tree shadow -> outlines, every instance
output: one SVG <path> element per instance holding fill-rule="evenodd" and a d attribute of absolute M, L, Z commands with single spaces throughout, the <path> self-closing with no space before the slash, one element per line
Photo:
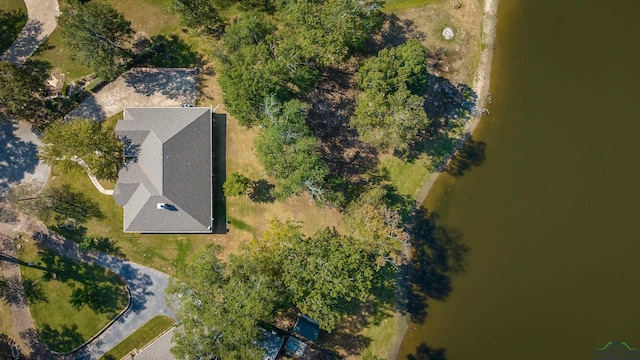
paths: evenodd
<path fill-rule="evenodd" d="M 11 11 L 0 11 L 0 54 L 4 53 L 17 38 L 19 34 L 27 22 L 28 17 L 26 12 L 22 10 L 15 10 Z"/>
<path fill-rule="evenodd" d="M 41 35 L 43 31 L 43 27 L 40 21 L 31 19 L 27 19 L 26 23 L 15 40 L 3 54 L 2 58 L 16 64 L 23 64 L 31 54 L 37 49 L 44 39 Z"/>
<path fill-rule="evenodd" d="M 44 324 L 43 328 L 39 332 L 40 339 L 49 346 L 52 351 L 63 352 L 71 351 L 84 343 L 85 340 L 83 336 L 78 330 L 78 324 L 72 324 L 71 326 L 63 325 L 60 329 L 53 328 L 48 324 Z"/>
<path fill-rule="evenodd" d="M 458 150 L 453 156 L 446 166 L 444 171 L 451 175 L 457 177 L 463 176 L 467 171 L 474 167 L 480 166 L 485 160 L 486 143 L 482 141 L 475 141 L 470 137 Z"/>
<path fill-rule="evenodd" d="M 196 85 L 197 73 L 197 69 L 165 69 L 143 68 L 135 68 L 122 75 L 127 86 L 133 88 L 135 92 L 148 96 L 151 96 L 157 93 L 182 103 L 195 104 Z"/>
<path fill-rule="evenodd" d="M 260 203 L 274 203 L 275 199 L 274 193 L 275 185 L 270 183 L 265 179 L 258 179 L 260 180 L 253 181 L 249 184 L 249 188 L 247 194 L 250 199 L 255 202 Z"/>
<path fill-rule="evenodd" d="M 0 297 L 5 303 L 19 307 L 23 307 L 27 305 L 26 300 L 24 293 L 24 288 L 20 280 L 16 277 L 12 277 L 4 279 L 0 279 Z M 7 261 L 4 255 L 0 255 L 0 260 Z"/>
<path fill-rule="evenodd" d="M 354 69 L 329 68 L 325 70 L 321 83 L 304 99 L 312 105 L 309 114 L 307 123 L 314 135 L 320 139 L 319 151 L 333 176 L 344 178 L 353 183 L 363 182 L 362 175 L 375 167 L 378 163 L 378 153 L 374 148 L 361 141 L 356 130 L 349 125 L 349 120 L 354 111 L 355 101 L 357 94 L 354 76 Z"/>
<path fill-rule="evenodd" d="M 438 348 L 436 349 L 431 347 L 425 343 L 421 343 L 416 349 L 415 352 L 407 356 L 407 360 L 446 360 L 446 350 L 442 348 Z"/>
<path fill-rule="evenodd" d="M 32 142 L 25 141 L 16 135 L 19 129 L 18 125 L 11 123 L 4 123 L 0 121 L 0 198 L 2 198 L 8 190 L 11 184 L 15 184 L 21 181 L 29 174 L 33 174 L 39 161 L 37 157 L 37 146 Z"/>
<path fill-rule="evenodd" d="M 131 291 L 131 310 L 136 314 L 145 309 L 147 300 L 146 297 L 154 294 L 151 288 L 154 284 L 154 280 L 147 274 L 142 272 L 137 268 L 133 266 L 125 260 L 105 253 L 88 253 L 81 251 L 79 246 L 68 241 L 54 234 L 50 235 L 42 232 L 37 232 L 33 234 L 34 240 L 38 241 L 40 247 L 44 250 L 72 259 L 94 264 L 98 266 L 95 269 L 105 268 L 117 274 L 127 282 Z M 78 263 L 69 261 L 66 270 L 73 270 L 74 266 L 77 270 Z M 55 263 L 55 259 L 51 260 L 41 255 L 44 264 Z M 74 273 L 65 271 L 63 274 L 69 274 L 74 277 Z M 83 282 L 81 279 L 77 282 Z"/>
<path fill-rule="evenodd" d="M 142 66 L 165 68 L 183 68 L 194 67 L 203 63 L 203 58 L 196 52 L 178 36 L 174 34 L 169 36 L 161 35 L 154 35 L 149 41 L 149 47 L 141 55 L 138 63 Z"/>
<path fill-rule="evenodd" d="M 482 111 L 477 108 L 477 93 L 466 84 L 453 85 L 448 79 L 430 73 L 428 87 L 425 97 L 425 111 L 430 121 L 429 125 L 420 135 L 419 140 L 410 145 L 408 150 L 404 152 L 396 152 L 397 156 L 411 162 L 421 158 L 428 159 L 426 165 L 430 172 L 443 171 L 452 154 L 466 141 L 466 137 L 461 134 L 468 120 L 473 116 L 479 115 Z"/>
<path fill-rule="evenodd" d="M 119 285 L 121 284 L 111 284 L 107 282 L 98 283 L 94 281 L 89 281 L 73 289 L 69 302 L 76 310 L 80 310 L 83 306 L 87 306 L 94 311 L 100 313 L 116 315 L 119 309 L 120 292 Z"/>
<path fill-rule="evenodd" d="M 11 339 L 7 334 L 0 333 L 0 359 L 22 359 L 26 357 L 16 345 L 13 339 Z"/>
<path fill-rule="evenodd" d="M 30 279 L 28 278 L 24 278 L 22 283 L 23 283 L 26 298 L 29 304 L 35 304 L 41 302 L 48 302 L 48 299 L 44 290 L 42 283 L 37 280 Z"/>
<path fill-rule="evenodd" d="M 405 43 L 411 39 L 417 39 L 421 41 L 426 38 L 425 34 L 419 31 L 413 21 L 409 19 L 401 19 L 395 14 L 385 14 L 384 21 L 381 31 L 377 34 L 371 37 L 367 53 L 372 56 L 377 54 L 380 50 L 397 46 Z"/>
<path fill-rule="evenodd" d="M 426 319 L 429 299 L 444 301 L 449 295 L 452 290 L 452 282 L 451 277 L 466 272 L 466 260 L 470 249 L 462 240 L 462 234 L 457 230 L 438 224 L 438 215 L 421 207 L 413 210 L 406 228 L 412 238 L 412 250 L 411 261 L 402 271 L 405 286 L 399 288 L 406 293 L 398 297 L 405 301 L 398 304 L 399 310 L 409 313 L 413 322 L 422 324 Z"/>
<path fill-rule="evenodd" d="M 449 79 L 438 75 L 430 74 L 428 81 L 428 88 L 426 93 L 425 110 L 428 118 L 432 120 L 440 119 L 449 120 L 465 120 L 474 113 L 477 101 L 477 95 L 473 89 L 465 84 L 453 85 Z"/>
<path fill-rule="evenodd" d="M 42 342 L 37 331 L 32 328 L 27 330 L 21 331 L 18 335 L 23 342 L 31 349 L 31 353 L 29 355 L 26 359 L 31 360 L 50 360 L 54 358 L 53 354 L 49 350 L 46 345 Z"/>
<path fill-rule="evenodd" d="M 98 203 L 87 196 L 85 193 L 72 190 L 70 185 L 64 183 L 62 186 L 50 188 L 47 193 L 53 200 L 51 206 L 51 210 L 57 214 L 56 219 L 62 221 L 71 218 L 78 222 L 83 223 L 92 219 L 101 219 L 103 215 Z"/>

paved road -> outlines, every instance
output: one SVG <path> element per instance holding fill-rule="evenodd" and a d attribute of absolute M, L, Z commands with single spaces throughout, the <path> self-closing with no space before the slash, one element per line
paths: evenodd
<path fill-rule="evenodd" d="M 28 14 L 28 21 L 16 40 L 12 45 L 2 56 L 1 60 L 6 60 L 19 65 L 23 64 L 38 47 L 53 31 L 57 25 L 56 17 L 59 15 L 59 8 L 57 0 L 24 0 Z"/>
<path fill-rule="evenodd" d="M 88 254 L 80 251 L 76 243 L 55 236 L 38 236 L 38 241 L 61 255 L 77 260 L 89 262 L 110 269 L 124 278 L 131 291 L 132 297 L 132 304 L 130 309 L 106 331 L 86 347 L 76 359 L 97 359 L 156 315 L 166 315 L 176 319 L 175 315 L 166 305 L 164 299 L 169 276 L 159 271 L 106 254 Z"/>
<path fill-rule="evenodd" d="M 37 147 L 43 145 L 37 137 L 31 130 L 30 124 L 21 121 L 19 124 L 8 123 L 0 124 L 0 199 L 10 185 L 22 182 L 28 182 L 33 181 L 38 183 L 43 187 L 47 183 L 51 170 L 50 166 L 41 163 L 37 157 Z"/>
<path fill-rule="evenodd" d="M 190 68 L 166 68 L 162 69 L 134 68 L 107 85 L 81 104 L 67 115 L 66 119 L 83 118 L 88 118 L 100 121 L 119 113 L 126 107 L 164 107 L 179 106 L 186 103 L 195 105 L 197 70 Z"/>

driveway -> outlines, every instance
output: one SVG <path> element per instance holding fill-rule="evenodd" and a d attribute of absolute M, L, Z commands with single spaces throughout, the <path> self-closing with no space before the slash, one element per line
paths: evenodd
<path fill-rule="evenodd" d="M 41 163 L 37 157 L 37 147 L 43 145 L 35 134 L 31 131 L 31 127 L 28 123 L 22 122 L 18 124 L 10 123 L 0 123 L 0 199 L 11 184 L 34 181 L 44 187 L 49 177 L 51 169 L 50 166 Z"/>
<path fill-rule="evenodd" d="M 83 118 L 88 118 L 100 121 L 119 113 L 126 107 L 166 107 L 179 106 L 186 103 L 195 105 L 197 69 L 193 68 L 134 68 L 107 85 L 81 104 L 67 115 L 66 119 Z"/>
<path fill-rule="evenodd" d="M 24 0 L 28 14 L 28 21 L 16 40 L 8 50 L 2 55 L 1 59 L 6 60 L 19 65 L 23 64 L 28 58 L 38 47 L 53 31 L 57 25 L 56 17 L 60 14 L 57 0 Z"/>
<path fill-rule="evenodd" d="M 166 315 L 178 319 L 165 303 L 165 292 L 169 279 L 168 275 L 153 269 L 112 256 L 100 253 L 85 253 L 80 251 L 77 244 L 55 235 L 49 236 L 41 234 L 33 237 L 45 246 L 62 255 L 76 260 L 88 262 L 107 268 L 120 275 L 126 282 L 131 292 L 131 308 L 102 334 L 77 353 L 74 359 L 97 359 L 111 349 L 145 323 L 157 315 Z"/>

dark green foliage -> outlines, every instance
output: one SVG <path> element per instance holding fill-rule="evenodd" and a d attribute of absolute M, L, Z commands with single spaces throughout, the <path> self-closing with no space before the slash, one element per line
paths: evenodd
<path fill-rule="evenodd" d="M 324 66 L 337 65 L 344 61 L 355 52 L 366 49 L 366 40 L 373 34 L 380 30 L 382 24 L 381 1 L 340 0 L 312 1 L 304 0 L 293 0 L 285 3 L 281 15 L 284 22 L 284 37 L 295 39 L 305 57 L 315 59 Z"/>
<path fill-rule="evenodd" d="M 69 56 L 76 58 L 96 72 L 97 76 L 110 80 L 115 79 L 124 69 L 127 62 L 131 57 L 131 53 L 128 48 L 133 32 L 130 22 L 119 12 L 110 5 L 100 0 L 94 0 L 85 4 L 75 1 L 69 1 L 68 6 L 63 6 L 57 23 L 61 26 L 63 40 L 70 49 Z"/>
<path fill-rule="evenodd" d="M 217 9 L 211 0 L 171 0 L 169 7 L 170 11 L 179 14 L 182 25 L 199 34 L 206 35 L 214 35 L 218 34 L 222 31 L 223 21 Z"/>
<path fill-rule="evenodd" d="M 4 11 L 0 10 L 0 54 L 4 53 L 12 44 L 15 41 L 25 25 L 27 21 L 27 13 L 23 10 Z"/>
<path fill-rule="evenodd" d="M 88 119 L 78 119 L 68 122 L 56 121 L 50 124 L 45 131 L 42 139 L 43 145 L 39 150 L 38 156 L 44 163 L 52 165 L 56 164 L 64 171 L 80 168 L 78 164 L 73 157 L 81 158 L 88 166 L 97 178 L 114 181 L 118 178 L 118 173 L 124 162 L 123 143 L 118 140 L 113 130 L 108 128 L 103 128 L 102 124 Z"/>
<path fill-rule="evenodd" d="M 7 61 L 0 61 L 0 117 L 8 117 L 15 121 L 22 120 L 32 123 L 35 127 L 42 127 L 46 122 L 44 99 L 46 95 L 44 80 L 39 72 L 28 63 L 19 67 Z"/>
<path fill-rule="evenodd" d="M 305 122 L 309 106 L 297 100 L 293 100 L 286 103 L 281 107 L 276 103 L 271 103 L 266 107 L 267 123 L 256 139 L 256 152 L 267 173 L 275 178 L 276 192 L 276 197 L 282 199 L 292 195 L 297 195 L 313 186 L 321 186 L 330 172 L 317 150 L 317 139 L 311 133 Z"/>
<path fill-rule="evenodd" d="M 297 94 L 305 94 L 312 90 L 318 80 L 318 73 L 311 68 L 303 65 L 304 59 L 292 48 L 285 46 L 279 46 L 273 34 L 275 26 L 261 14 L 255 13 L 247 13 L 236 23 L 228 26 L 227 31 L 223 38 L 223 50 L 219 55 L 220 63 L 222 67 L 219 82 L 224 94 L 224 100 L 229 112 L 237 118 L 241 125 L 248 126 L 254 125 L 260 121 L 264 100 L 270 97 L 281 103 L 291 99 Z"/>
<path fill-rule="evenodd" d="M 198 252 L 190 263 L 177 268 L 177 280 L 172 280 L 168 289 L 168 295 L 177 298 L 180 305 L 174 310 L 183 323 L 185 333 L 177 332 L 174 336 L 175 346 L 171 351 L 181 359 L 195 359 L 207 358 L 259 360 L 263 358 L 263 350 L 254 344 L 259 331 L 258 320 L 267 320 L 272 316 L 276 301 L 276 295 L 272 283 L 249 263 L 244 262 L 232 257 L 227 265 L 218 259 L 219 248 L 209 246 Z"/>
<path fill-rule="evenodd" d="M 251 180 L 245 176 L 237 172 L 232 172 L 225 182 L 223 186 L 224 192 L 226 196 L 241 196 L 246 194 L 250 184 Z"/>
<path fill-rule="evenodd" d="M 260 240 L 252 242 L 249 247 L 244 249 L 244 257 L 260 265 L 260 272 L 272 278 L 276 284 L 282 284 L 282 291 L 292 306 L 318 321 L 324 330 L 331 331 L 352 308 L 353 300 L 365 301 L 382 283 L 385 272 L 376 266 L 374 253 L 366 250 L 358 241 L 341 235 L 332 229 L 321 230 L 311 237 L 304 236 L 299 224 L 291 221 L 284 222 L 274 219 L 269 229 L 264 232 Z"/>
<path fill-rule="evenodd" d="M 378 56 L 367 60 L 360 68 L 356 76 L 356 80 L 365 93 L 358 98 L 354 115 L 351 119 L 351 123 L 358 131 L 363 140 L 381 150 L 393 149 L 399 151 L 407 150 L 412 143 L 416 142 L 429 123 L 424 107 L 424 97 L 427 87 L 427 78 L 426 49 L 416 40 L 411 40 L 405 44 L 391 49 L 384 49 L 379 52 Z"/>

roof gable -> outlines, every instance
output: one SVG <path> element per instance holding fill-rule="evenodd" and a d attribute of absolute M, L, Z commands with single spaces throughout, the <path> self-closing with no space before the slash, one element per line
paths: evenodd
<path fill-rule="evenodd" d="M 125 215 L 124 228 L 125 232 L 211 232 L 212 203 L 212 115 L 210 108 L 125 108 L 124 119 L 118 122 L 115 134 L 129 142 L 131 160 L 120 172 L 114 196 L 117 203 L 124 206 Z M 171 207 L 157 207 L 161 203 L 171 204 Z"/>

